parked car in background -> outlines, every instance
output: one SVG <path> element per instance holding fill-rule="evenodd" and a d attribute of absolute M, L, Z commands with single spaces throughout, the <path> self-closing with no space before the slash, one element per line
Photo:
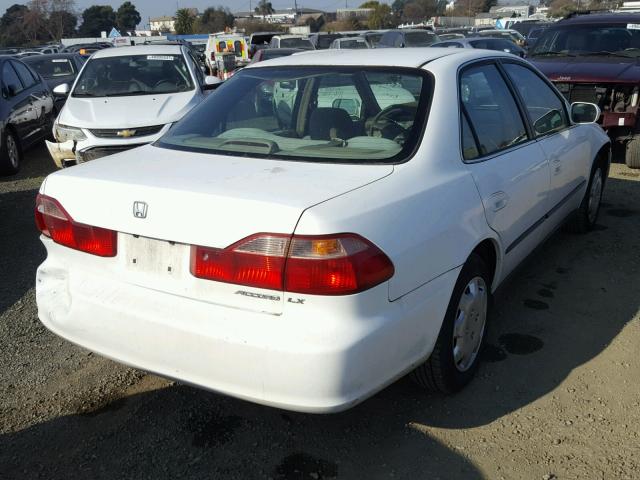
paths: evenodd
<path fill-rule="evenodd" d="M 270 44 L 270 48 L 295 48 L 307 50 L 314 50 L 315 48 L 313 44 L 308 37 L 300 35 L 277 35 L 271 38 Z"/>
<path fill-rule="evenodd" d="M 198 63 L 188 48 L 182 45 L 147 45 L 108 49 L 96 52 L 87 62 L 73 87 L 68 84 L 58 85 L 53 93 L 69 95 L 53 127 L 56 143 L 46 142 L 56 166 L 62 167 L 84 162 L 130 149 L 156 140 L 187 112 L 204 99 L 206 90 L 219 81 L 210 77 L 205 77 Z"/>
<path fill-rule="evenodd" d="M 599 122 L 614 142 L 625 147 L 625 161 L 630 168 L 640 168 L 640 118 L 639 114 L 640 76 L 640 14 L 618 13 L 573 15 L 554 24 L 544 31 L 527 56 L 553 82 L 569 101 L 587 101 L 598 105 L 603 112 Z"/>
<path fill-rule="evenodd" d="M 389 30 L 383 34 L 375 48 L 400 48 L 423 47 L 427 47 L 440 40 L 438 36 L 430 30 L 414 29 L 399 29 L 395 30 Z"/>
<path fill-rule="evenodd" d="M 43 55 L 43 53 L 39 51 L 29 50 L 23 50 L 13 56 L 16 58 L 23 59 L 32 56 L 38 56 Z"/>
<path fill-rule="evenodd" d="M 360 37 L 346 37 L 344 38 L 338 38 L 334 40 L 331 44 L 330 49 L 366 49 L 370 48 L 369 44 L 364 38 Z"/>
<path fill-rule="evenodd" d="M 282 32 L 271 31 L 273 32 L 255 32 L 250 35 L 249 42 L 249 58 L 252 59 L 256 52 L 262 49 L 270 47 L 269 46 L 272 37 L 279 34 Z"/>
<path fill-rule="evenodd" d="M 450 40 L 463 39 L 467 37 L 464 34 L 460 33 L 438 33 L 438 35 L 441 41 Z"/>
<path fill-rule="evenodd" d="M 369 45 L 370 48 L 376 48 L 378 44 L 384 33 L 381 31 L 367 31 L 369 32 L 360 33 L 360 36 L 366 40 Z"/>
<path fill-rule="evenodd" d="M 414 379 L 427 389 L 452 394 L 474 378 L 484 342 L 492 293 L 525 257 L 568 219 L 571 230 L 584 232 L 595 226 L 610 159 L 609 140 L 597 124 L 598 106 L 585 103 L 569 104 L 531 64 L 509 54 L 471 49 L 424 49 L 399 49 L 388 55 L 375 51 L 314 52 L 256 63 L 240 71 L 152 145 L 47 176 L 36 201 L 36 220 L 48 255 L 37 271 L 36 292 L 39 319 L 53 332 L 90 350 L 145 370 L 257 403 L 306 412 L 335 412 L 355 405 L 414 369 Z"/>
<path fill-rule="evenodd" d="M 86 58 L 87 58 L 97 51 L 109 48 L 113 48 L 112 44 L 108 42 L 98 42 L 92 43 L 77 44 L 66 47 L 62 52 L 67 53 L 77 53 Z"/>
<path fill-rule="evenodd" d="M 54 121 L 54 102 L 53 97 L 46 83 L 40 76 L 19 60 L 5 56 L 0 56 L 1 93 L 0 98 L 0 175 L 12 175 L 19 171 L 23 152 L 49 135 Z"/>
<path fill-rule="evenodd" d="M 266 49 L 261 49 L 256 52 L 253 58 L 251 63 L 255 63 L 276 58 L 278 58 L 291 55 L 295 53 L 304 52 L 309 50 L 286 48 L 280 48 L 278 49 L 268 48 Z"/>
<path fill-rule="evenodd" d="M 346 36 L 342 32 L 338 33 L 318 32 L 320 33 L 313 33 L 309 35 L 309 39 L 313 44 L 315 49 L 326 49 L 331 48 L 332 43 L 337 39 L 345 37 Z"/>
<path fill-rule="evenodd" d="M 495 29 L 490 30 L 483 30 L 476 33 L 473 36 L 485 37 L 500 38 L 512 41 L 517 45 L 524 48 L 527 45 L 525 37 L 516 30 L 505 29 L 501 30 Z"/>
<path fill-rule="evenodd" d="M 55 54 L 45 54 L 26 58 L 22 60 L 40 75 L 44 78 L 48 86 L 52 90 L 59 85 L 64 84 L 72 85 L 75 79 L 85 62 L 85 58 L 77 53 L 59 53 Z M 66 96 L 54 96 L 56 111 L 59 112 L 66 101 Z"/>
<path fill-rule="evenodd" d="M 473 48 L 500 51 L 513 54 L 523 58 L 526 54 L 525 50 L 515 44 L 512 41 L 500 38 L 478 38 L 471 37 L 469 38 L 457 39 L 435 43 L 431 45 L 431 47 L 438 48 Z"/>

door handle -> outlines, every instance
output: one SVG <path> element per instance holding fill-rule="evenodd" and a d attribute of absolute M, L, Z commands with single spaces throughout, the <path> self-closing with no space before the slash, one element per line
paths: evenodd
<path fill-rule="evenodd" d="M 508 196 L 505 192 L 497 192 L 493 194 L 489 197 L 489 205 L 492 211 L 496 212 L 506 207 L 508 203 Z"/>

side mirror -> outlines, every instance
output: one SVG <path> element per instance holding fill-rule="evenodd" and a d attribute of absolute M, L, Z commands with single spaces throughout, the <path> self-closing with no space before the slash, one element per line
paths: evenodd
<path fill-rule="evenodd" d="M 574 123 L 581 124 L 596 123 L 601 113 L 600 108 L 596 104 L 583 102 L 576 102 L 571 104 L 570 113 L 571 119 Z"/>
<path fill-rule="evenodd" d="M 215 76 L 206 76 L 205 78 L 205 82 L 203 88 L 205 90 L 213 90 L 219 87 L 223 82 L 221 79 Z"/>
<path fill-rule="evenodd" d="M 404 42 L 400 42 L 399 44 L 399 48 L 405 48 L 405 44 Z"/>
<path fill-rule="evenodd" d="M 53 94 L 57 96 L 67 96 L 69 93 L 70 89 L 69 84 L 65 83 L 58 85 L 53 89 Z"/>

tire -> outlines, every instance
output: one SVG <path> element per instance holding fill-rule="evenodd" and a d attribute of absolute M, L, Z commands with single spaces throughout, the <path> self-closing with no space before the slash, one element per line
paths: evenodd
<path fill-rule="evenodd" d="M 571 216 L 565 225 L 564 230 L 568 232 L 581 234 L 586 233 L 593 229 L 597 221 L 600 208 L 605 179 L 604 177 L 605 173 L 601 163 L 596 163 L 593 168 L 585 195 L 579 207 Z"/>
<path fill-rule="evenodd" d="M 626 143 L 625 148 L 625 163 L 629 168 L 638 169 L 640 168 L 640 136 L 634 136 L 631 140 Z"/>
<path fill-rule="evenodd" d="M 463 267 L 454 288 L 435 347 L 428 360 L 412 372 L 412 378 L 419 385 L 429 391 L 451 394 L 460 390 L 472 380 L 478 367 L 486 331 L 490 298 L 490 279 L 488 267 L 479 255 L 473 253 Z M 476 296 L 472 295 L 475 288 Z M 464 339 L 470 343 L 465 344 Z"/>
<path fill-rule="evenodd" d="M 14 175 L 20 170 L 21 156 L 20 146 L 16 136 L 12 130 L 7 129 L 3 132 L 2 139 L 2 143 L 0 146 L 0 175 Z"/>

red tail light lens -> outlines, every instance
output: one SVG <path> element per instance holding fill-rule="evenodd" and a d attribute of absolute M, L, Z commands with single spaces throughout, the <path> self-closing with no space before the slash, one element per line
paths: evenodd
<path fill-rule="evenodd" d="M 196 246 L 192 247 L 191 272 L 195 277 L 253 287 L 320 295 L 341 295 L 357 293 L 366 290 L 391 278 L 394 272 L 393 264 L 383 252 L 370 242 L 356 234 L 344 234 L 324 236 L 292 236 L 273 234 L 258 234 L 247 238 L 225 249 L 218 249 Z"/>
<path fill-rule="evenodd" d="M 78 223 L 74 221 L 57 200 L 44 195 L 38 195 L 36 199 L 35 219 L 37 227 L 44 235 L 49 237 L 55 242 L 71 248 L 102 257 L 114 257 L 117 252 L 117 232 L 110 230 Z"/>

